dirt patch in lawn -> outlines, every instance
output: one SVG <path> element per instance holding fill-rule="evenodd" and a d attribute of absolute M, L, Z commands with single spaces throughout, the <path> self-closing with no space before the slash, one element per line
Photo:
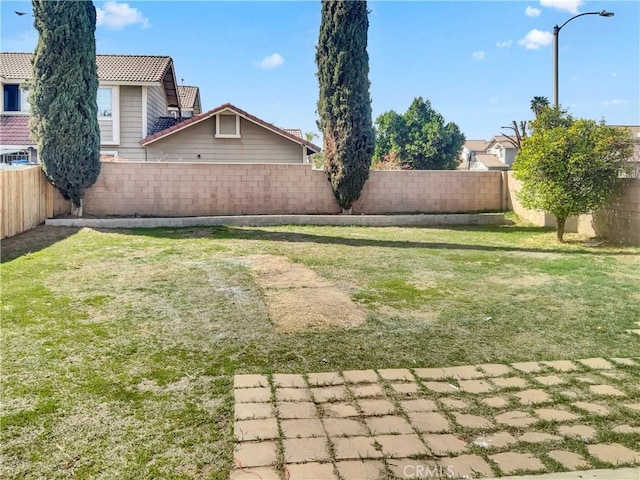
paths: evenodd
<path fill-rule="evenodd" d="M 285 332 L 295 332 L 303 329 L 312 328 L 351 327 L 362 324 L 365 319 L 365 312 L 354 303 L 349 296 L 312 270 L 302 265 L 292 263 L 283 257 L 271 255 L 254 255 L 247 258 L 258 285 L 263 292 L 270 317 L 279 330 Z"/>
<path fill-rule="evenodd" d="M 532 274 L 530 275 L 525 275 L 509 277 L 508 278 L 495 276 L 491 276 L 486 278 L 487 281 L 502 285 L 513 286 L 520 286 L 533 287 L 538 286 L 561 279 L 565 277 L 556 277 L 546 274 Z"/>

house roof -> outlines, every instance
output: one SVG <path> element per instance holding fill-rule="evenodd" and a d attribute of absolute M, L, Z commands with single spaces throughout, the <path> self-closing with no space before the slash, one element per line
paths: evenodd
<path fill-rule="evenodd" d="M 265 128 L 281 136 L 301 145 L 306 146 L 308 151 L 312 153 L 317 153 L 321 151 L 321 148 L 314 144 L 292 134 L 285 130 L 263 120 L 229 103 L 226 103 L 213 109 L 201 114 L 185 119 L 178 123 L 165 129 L 152 134 L 141 140 L 140 145 L 145 146 L 158 140 L 166 137 L 184 129 L 213 117 L 217 114 L 227 111 L 234 113 L 245 119 Z"/>
<path fill-rule="evenodd" d="M 299 129 L 283 129 L 283 130 L 292 135 L 296 137 L 301 139 L 303 138 L 302 133 L 303 132 Z"/>
<path fill-rule="evenodd" d="M 195 86 L 190 86 L 178 85 L 178 93 L 180 100 L 180 104 L 182 108 L 189 109 L 194 109 L 196 105 L 196 101 L 198 96 L 199 91 L 199 87 Z"/>
<path fill-rule="evenodd" d="M 22 146 L 26 147 L 31 146 L 35 146 L 35 142 L 30 138 L 29 131 L 29 117 L 25 115 L 2 115 L 0 118 L 0 145 Z"/>
<path fill-rule="evenodd" d="M 482 154 L 476 153 L 475 158 L 476 161 L 480 162 L 485 165 L 488 169 L 493 170 L 508 170 L 509 166 L 504 163 L 494 154 Z"/>
<path fill-rule="evenodd" d="M 482 151 L 486 150 L 487 146 L 487 144 L 486 140 L 467 140 L 464 145 L 464 149 L 465 148 L 470 151 L 476 151 L 474 152 Z"/>
<path fill-rule="evenodd" d="M 170 106 L 178 106 L 178 99 L 173 62 L 170 56 L 116 55 L 97 54 L 96 59 L 99 82 L 119 82 L 136 84 L 149 83 L 163 83 L 167 94 L 167 98 Z M 32 77 L 31 53 L 0 52 L 0 77 L 7 80 L 26 80 Z"/>

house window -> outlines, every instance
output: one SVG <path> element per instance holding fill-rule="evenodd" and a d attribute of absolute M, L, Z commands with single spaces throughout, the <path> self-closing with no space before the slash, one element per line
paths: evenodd
<path fill-rule="evenodd" d="M 29 163 L 29 152 L 25 150 L 22 150 L 11 153 L 6 154 L 1 156 L 2 163 L 14 164 Z"/>
<path fill-rule="evenodd" d="M 99 87 L 97 96 L 98 112 L 98 117 L 108 118 L 112 117 L 113 113 L 113 93 L 112 88 Z"/>
<path fill-rule="evenodd" d="M 20 87 L 20 85 L 14 84 L 3 84 L 3 90 L 4 112 L 27 112 L 31 109 L 27 99 L 28 92 Z"/>
<path fill-rule="evenodd" d="M 238 115 L 222 114 L 218 114 L 216 117 L 216 131 L 215 138 L 241 138 L 240 131 L 240 118 Z"/>

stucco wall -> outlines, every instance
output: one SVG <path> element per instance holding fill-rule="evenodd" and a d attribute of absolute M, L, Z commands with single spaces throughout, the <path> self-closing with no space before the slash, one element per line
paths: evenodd
<path fill-rule="evenodd" d="M 142 162 L 104 162 L 97 183 L 85 192 L 84 214 L 97 216 L 120 215 L 186 216 L 210 215 L 339 213 L 340 209 L 335 199 L 324 171 L 314 170 L 308 165 L 274 164 L 229 164 Z M 411 213 L 444 213 L 500 210 L 503 203 L 502 172 L 433 171 L 429 172 L 385 171 L 373 171 L 365 187 L 362 196 L 353 206 L 354 213 L 373 214 L 406 212 Z M 64 202 L 57 202 L 55 211 L 61 211 Z"/>

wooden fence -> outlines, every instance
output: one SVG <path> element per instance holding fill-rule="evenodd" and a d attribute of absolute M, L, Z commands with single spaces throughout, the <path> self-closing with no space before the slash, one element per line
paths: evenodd
<path fill-rule="evenodd" d="M 54 189 L 47 181 L 39 166 L 35 166 L 12 170 L 0 170 L 0 192 L 2 199 L 0 215 L 0 238 L 9 237 L 23 232 L 43 223 L 45 219 L 53 216 Z"/>

